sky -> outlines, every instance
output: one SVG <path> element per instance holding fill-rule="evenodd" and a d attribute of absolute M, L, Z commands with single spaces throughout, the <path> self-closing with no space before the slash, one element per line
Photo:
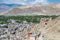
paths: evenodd
<path fill-rule="evenodd" d="M 60 0 L 48 0 L 49 2 L 53 2 L 57 3 L 60 2 Z"/>
<path fill-rule="evenodd" d="M 0 5 L 1 3 L 12 4 L 20 4 L 24 5 L 35 4 L 44 4 L 53 3 L 56 2 L 54 3 L 59 2 L 60 2 L 60 0 L 0 0 Z"/>

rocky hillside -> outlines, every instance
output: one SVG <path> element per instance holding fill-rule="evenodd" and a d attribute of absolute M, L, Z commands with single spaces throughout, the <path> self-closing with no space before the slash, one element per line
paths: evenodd
<path fill-rule="evenodd" d="M 6 12 L 2 13 L 2 15 L 60 15 L 60 3 L 58 3 L 54 4 L 44 5 L 31 5 L 19 7 L 13 8 Z"/>

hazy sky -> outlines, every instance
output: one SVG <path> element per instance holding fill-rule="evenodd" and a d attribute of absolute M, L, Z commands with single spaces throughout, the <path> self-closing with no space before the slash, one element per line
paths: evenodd
<path fill-rule="evenodd" d="M 47 4 L 51 2 L 60 2 L 60 0 L 0 0 L 0 3 L 12 4 L 21 4 L 25 5 L 34 4 L 39 4 L 39 3 L 43 4 Z"/>

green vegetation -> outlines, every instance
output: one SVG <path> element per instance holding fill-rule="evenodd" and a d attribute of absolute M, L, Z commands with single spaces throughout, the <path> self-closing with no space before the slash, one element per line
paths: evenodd
<path fill-rule="evenodd" d="M 35 15 L 37 16 L 0 16 L 0 24 L 8 24 L 8 22 L 7 21 L 11 19 L 17 20 L 15 21 L 19 23 L 20 23 L 24 21 L 35 23 L 39 23 L 41 18 L 52 18 L 52 20 L 56 18 L 57 17 L 59 17 L 55 15 L 49 16 L 37 15 L 39 16 Z"/>

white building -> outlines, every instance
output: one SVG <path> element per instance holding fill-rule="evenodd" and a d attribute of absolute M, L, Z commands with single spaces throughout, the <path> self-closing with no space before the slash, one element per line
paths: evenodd
<path fill-rule="evenodd" d="M 29 39 L 27 40 L 36 40 L 37 39 L 37 35 L 35 34 L 30 34 L 30 37 L 28 37 Z"/>

